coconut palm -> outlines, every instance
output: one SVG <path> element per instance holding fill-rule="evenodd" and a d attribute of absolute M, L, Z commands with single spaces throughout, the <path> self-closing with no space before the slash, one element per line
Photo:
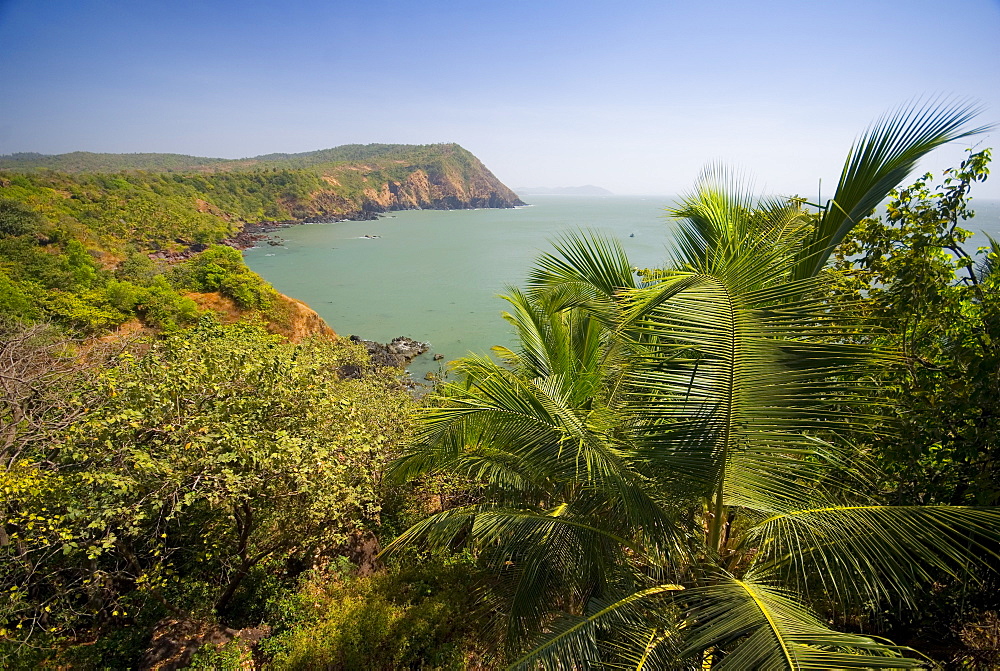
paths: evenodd
<path fill-rule="evenodd" d="M 457 362 L 458 379 L 424 415 L 422 441 L 395 463 L 393 475 L 401 480 L 444 470 L 480 481 L 487 493 L 482 503 L 440 512 L 411 528 L 388 549 L 418 542 L 445 548 L 470 546 L 498 578 L 483 594 L 492 615 L 489 633 L 522 666 L 759 669 L 912 668 L 922 666 L 918 654 L 874 637 L 838 632 L 831 623 L 887 603 L 914 606 L 923 588 L 942 575 L 967 576 L 994 560 L 1000 515 L 995 509 L 887 506 L 871 488 L 871 468 L 839 435 L 864 421 L 872 372 L 895 355 L 852 343 L 863 324 L 854 323 L 823 300 L 821 273 L 833 249 L 932 148 L 983 129 L 964 130 L 974 111 L 962 106 L 904 109 L 876 124 L 855 143 L 833 199 L 813 215 L 796 200 L 755 198 L 749 185 L 721 167 L 710 167 L 672 214 L 680 219 L 669 266 L 637 276 L 618 243 L 591 233 L 566 236 L 532 270 L 526 290 L 509 290 L 510 320 L 521 347 Z"/>

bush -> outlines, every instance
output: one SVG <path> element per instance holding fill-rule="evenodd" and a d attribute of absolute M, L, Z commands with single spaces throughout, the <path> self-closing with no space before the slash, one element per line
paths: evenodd
<path fill-rule="evenodd" d="M 45 220 L 40 214 L 24 204 L 15 200 L 4 198 L 0 200 L 0 237 L 11 236 L 21 236 L 39 232 L 45 224 Z"/>
<path fill-rule="evenodd" d="M 186 284 L 192 291 L 207 292 L 218 292 L 234 300 L 240 308 L 247 309 L 268 310 L 274 305 L 276 291 L 265 281 L 246 266 L 239 251 L 227 246 L 213 246 L 193 259 L 181 273 L 186 275 Z"/>
<path fill-rule="evenodd" d="M 474 617 L 475 593 L 468 587 L 478 578 L 472 559 L 466 555 L 448 560 L 430 559 L 366 578 L 350 577 L 330 573 L 310 576 L 298 592 L 276 605 L 276 634 L 262 643 L 262 651 L 271 655 L 273 669 L 342 669 L 346 670 L 443 669 L 475 668 L 480 658 Z"/>
<path fill-rule="evenodd" d="M 34 322 L 41 317 L 37 304 L 37 300 L 29 286 L 11 279 L 0 268 L 0 314 L 6 318 L 28 323 Z"/>

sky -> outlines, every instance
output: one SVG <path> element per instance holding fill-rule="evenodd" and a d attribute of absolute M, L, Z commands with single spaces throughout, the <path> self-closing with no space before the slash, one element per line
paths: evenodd
<path fill-rule="evenodd" d="M 758 188 L 768 193 L 814 195 L 820 178 L 831 191 L 852 141 L 879 115 L 915 100 L 969 100 L 983 107 L 978 123 L 1000 123 L 1000 0 L 833 0 L 719 1 L 477 0 L 216 0 L 0 0 L 0 152 L 168 152 L 235 159 L 273 152 L 302 152 L 351 143 L 458 143 L 476 154 L 503 182 L 513 187 L 597 185 L 620 194 L 677 194 L 689 189 L 705 164 L 719 160 L 754 174 Z M 966 146 L 1000 146 L 999 129 L 933 153 L 920 168 L 937 172 L 960 161 Z M 973 196 L 1000 199 L 1000 168 L 993 180 L 975 188 Z"/>

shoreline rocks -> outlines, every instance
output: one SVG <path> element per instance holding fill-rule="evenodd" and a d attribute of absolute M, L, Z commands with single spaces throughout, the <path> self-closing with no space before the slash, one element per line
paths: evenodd
<path fill-rule="evenodd" d="M 404 336 L 400 336 L 385 344 L 363 339 L 353 334 L 349 340 L 363 345 L 368 353 L 372 364 L 377 367 L 391 367 L 404 368 L 416 357 L 428 351 L 431 347 L 428 343 L 416 341 Z"/>
<path fill-rule="evenodd" d="M 365 199 L 358 208 L 337 214 L 318 214 L 299 219 L 241 223 L 239 230 L 230 237 L 220 240 L 218 244 L 226 245 L 241 251 L 256 247 L 261 243 L 280 247 L 284 241 L 271 235 L 282 229 L 307 223 L 332 223 L 346 221 L 375 221 L 391 212 L 424 209 L 434 210 L 491 209 L 511 209 L 525 204 L 515 195 L 512 199 L 492 191 L 486 197 L 478 196 L 467 197 L 463 199 L 453 195 L 448 195 L 426 201 L 380 203 L 372 199 Z M 178 239 L 177 244 L 186 245 L 181 251 L 158 250 L 148 253 L 149 258 L 172 264 L 188 260 L 207 248 L 208 244 L 192 243 Z"/>

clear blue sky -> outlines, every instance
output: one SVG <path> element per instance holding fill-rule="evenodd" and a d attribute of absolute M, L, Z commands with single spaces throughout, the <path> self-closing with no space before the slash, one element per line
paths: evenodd
<path fill-rule="evenodd" d="M 235 158 L 273 152 L 301 152 L 348 143 L 391 142 L 411 143 L 458 142 L 475 153 L 509 186 L 599 185 L 620 193 L 673 194 L 689 187 L 705 162 L 719 159 L 747 168 L 768 192 L 813 194 L 818 177 L 833 186 L 851 140 L 878 114 L 916 97 L 942 95 L 976 99 L 985 106 L 983 122 L 1000 122 L 1000 0 L 887 0 L 739 2 L 546 1 L 246 0 L 0 0 L 0 153 L 27 151 L 171 152 Z M 925 167 L 937 171 L 960 158 L 961 147 L 933 154 Z M 1000 171 L 976 193 L 983 198 L 1000 198 Z M 1000 130 L 977 141 L 1000 149 Z"/>

